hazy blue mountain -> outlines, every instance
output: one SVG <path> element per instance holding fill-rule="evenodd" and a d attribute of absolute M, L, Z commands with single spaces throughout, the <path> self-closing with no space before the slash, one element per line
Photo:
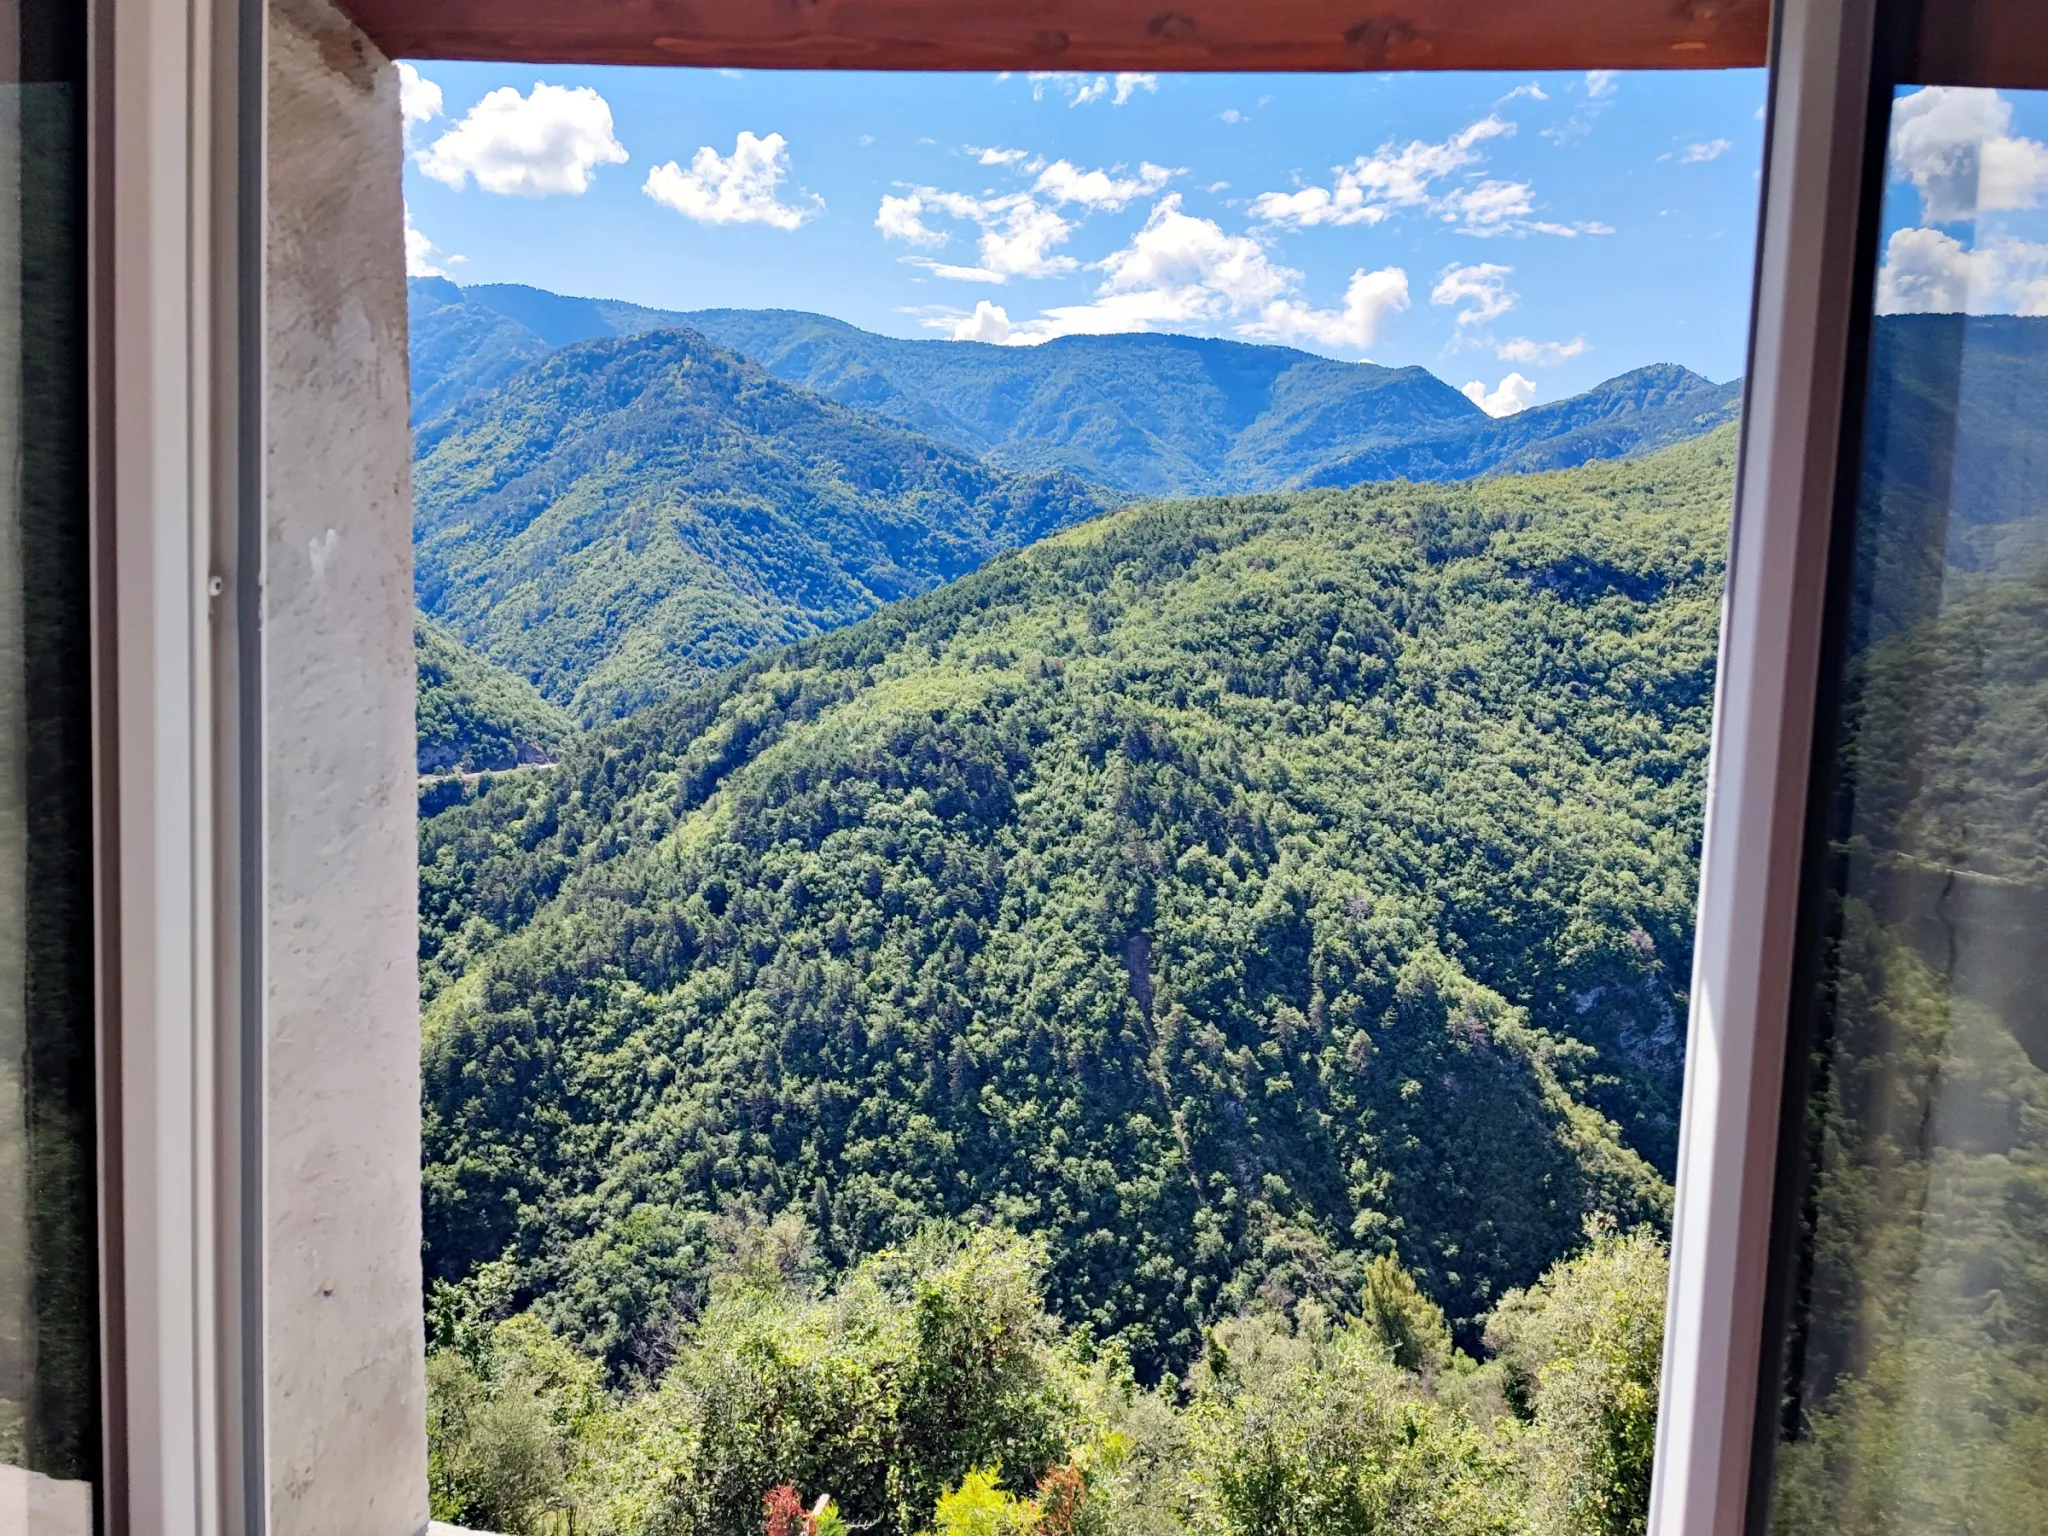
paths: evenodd
<path fill-rule="evenodd" d="M 415 473 L 416 588 L 423 611 L 587 721 L 626 711 L 690 685 L 757 650 L 833 627 L 977 568 L 987 557 L 1097 513 L 1117 499 L 1065 473 L 1013 473 L 772 378 L 756 364 L 692 331 L 668 330 L 578 342 L 547 353 L 418 431 Z"/>
<path fill-rule="evenodd" d="M 1659 448 L 1733 418 L 1739 404 L 1739 384 L 1718 385 L 1672 364 L 1641 369 L 1572 398 L 1496 421 L 1427 370 L 1339 362 L 1289 348 L 1171 335 L 1076 336 L 1029 348 L 884 337 L 823 316 L 775 309 L 667 312 L 507 285 L 466 289 L 428 279 L 414 288 L 415 419 L 423 423 L 511 373 L 512 335 L 523 336 L 521 360 L 575 341 L 685 324 L 754 359 L 772 374 L 1009 468 L 1062 468 L 1139 495 L 1190 494 L 1347 484 L 1389 478 L 1462 479 L 1500 470 L 1562 467 Z"/>

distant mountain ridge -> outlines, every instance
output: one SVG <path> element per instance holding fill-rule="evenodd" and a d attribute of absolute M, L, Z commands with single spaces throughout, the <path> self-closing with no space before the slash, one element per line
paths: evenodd
<path fill-rule="evenodd" d="M 662 311 L 614 301 L 572 298 L 518 285 L 458 286 L 441 278 L 412 283 L 415 420 L 422 425 L 557 348 L 584 340 L 679 326 L 691 328 L 755 360 L 769 373 L 1008 468 L 1063 469 L 1138 495 L 1212 494 L 1347 484 L 1394 478 L 1453 480 L 1508 470 L 1556 468 L 1647 451 L 1697 435 L 1734 418 L 1740 403 L 1740 382 L 1717 384 L 1671 363 L 1634 370 L 1582 394 L 1495 420 L 1428 370 L 1340 362 L 1289 348 L 1165 334 L 1071 336 L 1028 349 L 884 337 L 824 316 L 781 310 Z"/>
<path fill-rule="evenodd" d="M 1091 516 L 1120 500 L 1063 471 L 1015 473 L 772 378 L 756 364 L 690 330 L 660 330 L 578 343 L 542 353 L 416 432 L 415 587 L 423 613 L 587 723 L 666 697 L 759 650 L 832 628 L 976 569 L 989 557 Z"/>

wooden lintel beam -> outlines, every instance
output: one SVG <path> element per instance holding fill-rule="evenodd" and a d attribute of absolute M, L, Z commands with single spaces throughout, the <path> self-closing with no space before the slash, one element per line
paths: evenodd
<path fill-rule="evenodd" d="M 882 70 L 1301 71 L 1618 69 L 1752 67 L 1765 63 L 1770 0 L 1410 0 L 1392 7 L 1380 0 L 340 0 L 388 56 L 526 62 Z"/>

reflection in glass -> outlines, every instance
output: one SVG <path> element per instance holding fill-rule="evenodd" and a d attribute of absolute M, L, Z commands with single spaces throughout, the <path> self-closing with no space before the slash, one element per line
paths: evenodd
<path fill-rule="evenodd" d="M 1900 91 L 1894 102 L 1851 595 L 1830 778 L 1827 883 L 1804 1136 L 1805 1176 L 1772 1519 L 1780 1533 L 2011 1536 L 2048 1531 L 2048 208 L 2048 101 L 2042 94 L 1932 88 Z"/>
<path fill-rule="evenodd" d="M 81 8 L 0 2 L 0 1532 L 64 1536 L 90 1531 L 100 1457 L 97 1294 L 91 890 L 89 613 L 83 345 Z"/>

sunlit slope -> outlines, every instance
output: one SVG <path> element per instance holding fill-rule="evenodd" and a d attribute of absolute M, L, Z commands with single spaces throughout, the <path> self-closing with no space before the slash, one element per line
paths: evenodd
<path fill-rule="evenodd" d="M 1286 347 L 1166 334 L 1070 336 L 1033 348 L 884 337 L 829 317 L 787 310 L 706 310 L 678 314 L 506 284 L 462 289 L 440 279 L 412 283 L 413 363 L 417 421 L 428 424 L 466 395 L 494 387 L 522 360 L 580 340 L 686 325 L 754 359 L 777 377 L 1009 468 L 1063 468 L 1127 492 L 1148 495 L 1259 491 L 1394 478 L 1458 479 L 1505 470 L 1558 468 L 1651 450 L 1722 425 L 1736 413 L 1739 385 L 1714 383 L 1671 363 L 1637 369 L 1577 395 L 1496 421 L 1427 369 L 1340 361 Z"/>
<path fill-rule="evenodd" d="M 685 688 L 754 651 L 832 627 L 972 570 L 988 557 L 1100 510 L 1106 495 L 1066 474 L 1010 474 L 771 378 L 756 365 L 690 331 L 668 331 L 579 343 L 547 354 L 421 431 L 414 475 L 417 592 L 422 609 L 492 661 L 511 669 L 584 721 L 605 718 Z"/>
<path fill-rule="evenodd" d="M 1579 1242 L 1588 1213 L 1658 1217 L 1675 1140 L 1695 864 L 1734 439 L 1727 431 L 1650 458 L 1522 479 L 1145 505 L 1099 519 L 843 630 L 752 661 L 694 693 L 588 736 L 557 770 L 502 783 L 422 828 L 428 1272 L 454 1278 L 498 1258 L 565 1328 L 624 1361 L 696 1295 L 707 1220 L 724 1209 L 800 1210 L 842 1263 L 938 1213 L 985 1214 L 1049 1239 L 1056 1306 L 1130 1342 L 1149 1367 L 1187 1361 L 1202 1322 L 1264 1288 L 1351 1293 L 1364 1258 L 1393 1246 L 1462 1328 Z"/>
<path fill-rule="evenodd" d="M 415 652 L 417 671 L 417 760 L 421 775 L 508 769 L 519 765 L 554 761 L 577 732 L 572 720 L 523 679 L 483 659 L 436 622 L 421 617 L 415 621 Z"/>

